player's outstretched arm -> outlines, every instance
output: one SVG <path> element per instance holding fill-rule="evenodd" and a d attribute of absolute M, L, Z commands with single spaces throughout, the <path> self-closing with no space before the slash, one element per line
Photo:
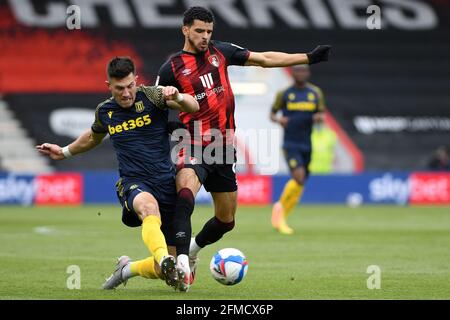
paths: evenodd
<path fill-rule="evenodd" d="M 295 65 L 306 64 L 313 64 L 318 63 L 324 61 L 328 61 L 331 46 L 327 45 L 318 45 L 315 49 L 308 53 L 300 53 L 290 54 L 282 52 L 274 52 L 270 51 L 266 52 L 251 52 L 249 57 L 246 63 L 247 66 L 258 66 L 266 68 L 277 67 L 287 67 Z"/>
<path fill-rule="evenodd" d="M 49 156 L 52 160 L 62 160 L 71 156 L 81 153 L 86 152 L 92 149 L 96 146 L 101 143 L 106 134 L 102 133 L 96 133 L 89 129 L 81 135 L 72 143 L 65 147 L 61 147 L 55 144 L 46 143 L 36 146 L 36 148 L 41 154 Z"/>
<path fill-rule="evenodd" d="M 191 95 L 187 94 L 180 93 L 176 87 L 171 86 L 162 87 L 164 97 L 166 101 L 167 106 L 172 109 L 178 110 L 191 113 L 197 112 L 200 108 L 198 103 Z"/>

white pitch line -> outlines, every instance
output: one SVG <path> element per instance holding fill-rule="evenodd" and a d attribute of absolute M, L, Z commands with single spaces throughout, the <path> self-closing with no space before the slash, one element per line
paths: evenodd
<path fill-rule="evenodd" d="M 56 230 L 46 226 L 40 226 L 35 228 L 34 227 L 33 231 L 38 234 L 46 235 L 55 234 L 56 232 Z"/>

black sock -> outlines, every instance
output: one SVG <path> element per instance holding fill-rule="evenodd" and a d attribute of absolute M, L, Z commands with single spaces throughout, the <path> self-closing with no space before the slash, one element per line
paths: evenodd
<path fill-rule="evenodd" d="M 214 243 L 221 239 L 224 234 L 230 231 L 234 228 L 235 223 L 234 219 L 231 223 L 224 223 L 219 220 L 215 217 L 214 217 L 205 223 L 202 229 L 198 234 L 195 239 L 198 246 L 203 248 L 207 245 Z"/>
<path fill-rule="evenodd" d="M 175 231 L 175 244 L 177 252 L 177 255 L 184 254 L 188 255 L 189 253 L 190 242 L 192 233 L 191 220 L 190 219 L 194 209 L 195 199 L 191 190 L 187 188 L 182 188 L 178 193 L 175 211 L 174 227 Z"/>

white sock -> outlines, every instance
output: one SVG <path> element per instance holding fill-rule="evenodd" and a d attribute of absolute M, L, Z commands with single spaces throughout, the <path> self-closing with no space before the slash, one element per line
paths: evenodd
<path fill-rule="evenodd" d="M 132 276 L 136 276 L 131 273 L 131 269 L 130 267 L 131 263 L 129 262 L 122 270 L 122 278 L 125 280 L 129 280 L 127 279 L 134 277 Z"/>
<path fill-rule="evenodd" d="M 184 254 L 181 254 L 177 256 L 177 264 L 184 268 L 189 268 L 189 259 L 188 255 Z"/>
<path fill-rule="evenodd" d="M 199 254 L 198 253 L 202 248 L 198 246 L 199 245 L 195 242 L 195 238 L 191 238 L 189 253 L 189 254 L 191 257 L 195 257 Z"/>

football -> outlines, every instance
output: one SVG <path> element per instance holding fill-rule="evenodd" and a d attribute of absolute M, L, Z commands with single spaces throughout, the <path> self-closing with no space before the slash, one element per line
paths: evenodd
<path fill-rule="evenodd" d="M 222 249 L 215 253 L 211 260 L 210 265 L 210 270 L 213 277 L 216 280 L 220 283 L 226 285 L 233 285 L 237 284 L 242 281 L 246 274 L 248 269 L 248 263 L 244 254 L 240 250 L 233 248 L 226 248 Z"/>

